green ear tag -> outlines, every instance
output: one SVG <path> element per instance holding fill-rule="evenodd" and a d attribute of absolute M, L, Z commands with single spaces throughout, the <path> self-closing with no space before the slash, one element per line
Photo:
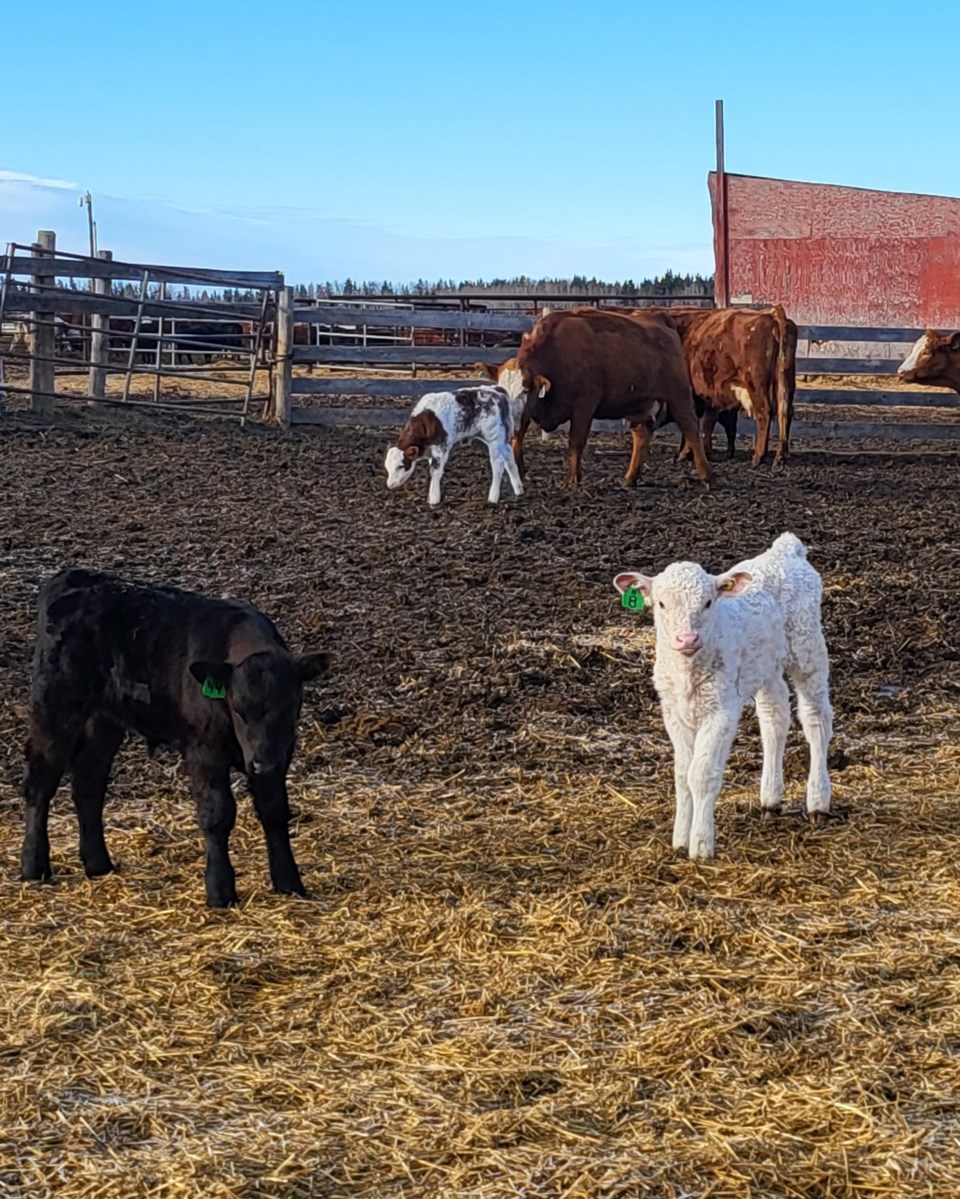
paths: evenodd
<path fill-rule="evenodd" d="M 641 591 L 635 586 L 631 585 L 627 590 L 623 592 L 621 602 L 622 607 L 631 611 L 642 612 L 646 606 L 644 597 Z"/>
<path fill-rule="evenodd" d="M 202 694 L 206 697 L 219 700 L 226 698 L 227 690 L 225 686 L 218 686 L 214 679 L 208 675 L 202 686 Z"/>

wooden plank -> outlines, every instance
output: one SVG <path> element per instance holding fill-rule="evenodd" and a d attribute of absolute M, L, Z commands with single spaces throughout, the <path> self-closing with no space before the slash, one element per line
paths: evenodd
<path fill-rule="evenodd" d="M 139 307 L 139 300 L 114 297 L 96 296 L 86 292 L 50 292 L 35 296 L 19 290 L 12 290 L 7 293 L 5 312 L 12 315 L 36 312 L 46 315 L 65 313 L 97 314 L 135 318 Z M 147 300 L 144 306 L 144 316 L 191 321 L 240 320 L 246 317 L 259 317 L 260 305 L 232 303 L 215 307 L 211 301 L 198 303 L 167 301 L 163 303 Z"/>
<path fill-rule="evenodd" d="M 913 343 L 923 334 L 924 330 L 919 329 L 800 325 L 798 329 L 798 338 L 817 341 L 896 342 Z"/>
<path fill-rule="evenodd" d="M 91 341 L 90 352 L 91 362 L 88 385 L 89 393 L 94 400 L 101 399 L 106 395 L 106 372 L 104 368 L 107 361 L 107 345 L 106 328 L 107 318 L 102 314 L 94 314 L 91 318 Z M 94 292 L 99 295 L 106 295 L 109 287 L 109 281 L 104 278 L 96 278 L 93 283 Z M 112 257 L 111 251 L 106 250 L 99 253 L 99 257 L 107 263 Z"/>
<path fill-rule="evenodd" d="M 425 378 L 377 378 L 331 377 L 327 378 L 297 377 L 292 378 L 292 394 L 328 396 L 345 395 L 363 395 L 383 397 L 420 396 L 430 392 L 455 390 L 462 387 L 475 387 L 484 381 L 477 375 L 471 378 L 449 379 Z"/>
<path fill-rule="evenodd" d="M 295 346 L 293 350 L 293 363 L 354 364 L 444 365 L 472 369 L 475 361 L 499 365 L 511 357 L 519 346 L 514 347 L 410 346 L 369 346 Z"/>
<path fill-rule="evenodd" d="M 895 375 L 901 360 L 896 359 L 821 358 L 814 356 L 796 359 L 796 369 L 798 373 L 819 374 Z"/>
<path fill-rule="evenodd" d="M 795 421 L 791 428 L 791 440 L 843 440 L 858 441 L 870 439 L 888 441 L 920 440 L 960 440 L 960 424 L 946 425 L 914 423 Z M 322 408 L 294 408 L 291 415 L 291 424 L 299 426 L 386 428 L 400 428 L 408 415 L 408 410 L 393 408 L 326 407 Z M 592 430 L 599 432 L 626 432 L 622 422 L 596 421 Z M 738 432 L 745 437 L 753 436 L 754 422 L 745 419 L 740 422 Z M 673 433 L 672 427 L 662 431 L 661 436 Z"/>
<path fill-rule="evenodd" d="M 232 271 L 207 268 L 177 267 L 98 260 L 66 258 L 55 258 L 53 274 L 60 278 L 79 278 L 127 280 L 139 280 L 144 270 L 148 270 L 151 281 L 160 282 L 248 288 L 261 287 L 274 289 L 283 286 L 284 275 L 280 272 L 246 271 Z M 11 262 L 11 273 L 15 275 L 34 275 L 40 258 L 14 255 Z M 0 254 L 0 272 L 7 271 L 7 257 Z"/>
<path fill-rule="evenodd" d="M 327 307 L 295 308 L 294 321 L 299 324 L 314 324 L 377 328 L 387 327 L 429 329 L 459 329 L 480 331 L 525 332 L 532 328 L 535 318 L 512 309 L 484 313 L 428 310 L 415 311 L 410 309 L 374 309 L 331 306 Z"/>
<path fill-rule="evenodd" d="M 31 393 L 31 411 L 36 415 L 49 416 L 54 413 L 55 373 L 54 358 L 56 350 L 56 336 L 53 318 L 39 323 L 35 318 L 42 310 L 38 303 L 43 297 L 39 294 L 30 298 L 30 312 L 34 314 L 34 323 L 30 325 L 29 344 L 30 361 L 29 368 L 29 386 Z M 55 253 L 56 236 L 54 231 L 39 230 L 37 240 L 37 247 L 41 252 L 32 260 L 37 264 L 37 273 L 33 276 L 32 283 L 37 289 L 55 285 L 55 278 L 49 275 L 49 261 Z M 7 310 L 10 310 L 10 292 L 7 296 Z"/>
<path fill-rule="evenodd" d="M 944 392 L 931 389 L 927 392 L 888 390 L 853 390 L 808 388 L 796 390 L 795 402 L 799 404 L 844 405 L 892 407 L 960 408 L 960 396 L 953 392 Z"/>
<path fill-rule="evenodd" d="M 290 352 L 294 330 L 292 315 L 293 311 L 293 288 L 285 287 L 280 291 L 278 299 L 276 334 L 276 361 L 273 373 L 273 384 L 270 417 L 286 430 L 290 425 L 293 392 L 292 363 Z"/>

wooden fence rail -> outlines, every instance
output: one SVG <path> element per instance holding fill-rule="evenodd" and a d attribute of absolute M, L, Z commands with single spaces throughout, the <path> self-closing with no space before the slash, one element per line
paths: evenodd
<path fill-rule="evenodd" d="M 345 420 L 348 409 L 310 406 L 310 398 L 352 397 L 406 398 L 477 383 L 476 364 L 505 362 L 536 319 L 531 313 L 503 308 L 485 312 L 391 307 L 387 304 L 349 306 L 318 301 L 314 306 L 293 308 L 293 324 L 353 330 L 358 336 L 368 328 L 390 329 L 396 332 L 423 330 L 448 331 L 453 336 L 466 332 L 505 334 L 504 344 L 496 347 L 455 345 L 372 345 L 334 346 L 292 345 L 292 365 L 368 368 L 373 371 L 394 368 L 410 370 L 413 375 L 370 377 L 347 371 L 323 377 L 291 375 L 289 400 L 278 409 L 292 423 L 330 423 L 337 411 Z M 838 357 L 834 348 L 829 356 L 816 357 L 816 344 L 913 343 L 924 333 L 922 329 L 800 325 L 797 336 L 809 346 L 807 354 L 797 359 L 797 375 L 860 376 L 894 375 L 900 362 L 895 358 Z M 879 408 L 954 409 L 960 406 L 960 397 L 950 392 L 813 387 L 798 389 L 797 402 L 805 405 L 862 406 Z M 960 438 L 960 426 L 880 422 L 824 422 L 795 422 L 797 437 L 852 437 L 851 429 L 859 429 L 862 436 Z M 460 377 L 431 375 L 431 367 L 464 372 Z M 580 298 L 570 295 L 557 302 L 573 304 Z M 392 410 L 394 420 L 399 419 L 398 410 Z M 297 406 L 296 397 L 308 402 Z M 494 295 L 474 299 L 497 299 Z"/>

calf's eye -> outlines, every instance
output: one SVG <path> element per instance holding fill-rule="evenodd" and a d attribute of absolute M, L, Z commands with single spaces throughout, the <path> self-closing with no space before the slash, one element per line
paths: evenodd
<path fill-rule="evenodd" d="M 663 601 L 659 601 L 659 607 L 660 609 L 664 609 L 665 605 L 664 605 Z"/>
<path fill-rule="evenodd" d="M 705 609 L 709 609 L 711 607 L 712 601 L 713 600 L 708 600 L 705 605 Z"/>

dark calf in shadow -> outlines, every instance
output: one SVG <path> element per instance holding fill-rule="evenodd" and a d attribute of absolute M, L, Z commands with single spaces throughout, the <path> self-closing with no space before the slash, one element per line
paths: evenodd
<path fill-rule="evenodd" d="M 266 839 L 272 884 L 277 893 L 305 893 L 290 844 L 286 776 L 294 753 L 303 684 L 327 670 L 327 654 L 291 655 L 272 621 L 247 603 L 209 598 L 172 588 L 136 586 L 99 572 L 71 568 L 54 576 L 41 589 L 24 786 L 26 823 L 21 865 L 23 880 L 50 880 L 51 872 L 47 825 L 50 802 L 68 768 L 79 826 L 80 854 L 87 876 L 100 876 L 114 869 L 104 839 L 102 812 L 112 762 L 127 730 L 141 734 L 152 748 L 168 746 L 182 753 L 207 848 L 206 893 L 209 906 L 222 908 L 238 901 L 227 844 L 237 813 L 230 782 L 231 769 L 244 772 Z"/>

